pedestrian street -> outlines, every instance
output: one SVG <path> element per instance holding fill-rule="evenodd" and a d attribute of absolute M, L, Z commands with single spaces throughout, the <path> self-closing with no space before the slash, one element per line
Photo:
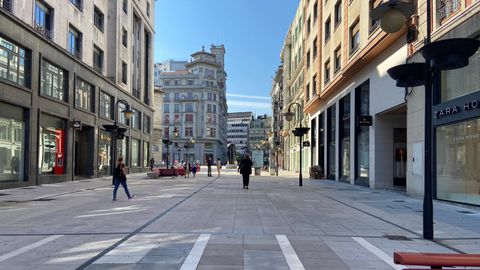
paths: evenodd
<path fill-rule="evenodd" d="M 222 169 L 222 176 L 207 177 L 203 167 L 197 178 L 169 177 L 148 180 L 145 173 L 128 176 L 129 190 L 137 196 L 129 201 L 120 187 L 117 201 L 112 201 L 111 177 L 5 190 L 0 190 L 0 269 L 63 269 L 226 269 L 383 269 L 403 269 L 392 262 L 393 251 L 439 252 L 454 253 L 460 252 L 480 253 L 480 212 L 478 208 L 466 208 L 435 201 L 435 241 L 422 240 L 422 199 L 408 197 L 398 192 L 371 189 L 332 181 L 304 179 L 304 186 L 299 188 L 297 175 L 280 173 L 278 177 L 262 172 L 262 176 L 251 176 L 249 191 L 243 189 L 241 176 L 234 170 Z"/>

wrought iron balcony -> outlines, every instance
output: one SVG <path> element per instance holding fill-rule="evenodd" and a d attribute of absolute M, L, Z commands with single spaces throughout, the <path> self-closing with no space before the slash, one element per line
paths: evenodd
<path fill-rule="evenodd" d="M 440 1 L 439 10 L 439 16 L 440 20 L 443 20 L 447 18 L 461 9 L 461 1 L 459 0 L 442 0 Z"/>

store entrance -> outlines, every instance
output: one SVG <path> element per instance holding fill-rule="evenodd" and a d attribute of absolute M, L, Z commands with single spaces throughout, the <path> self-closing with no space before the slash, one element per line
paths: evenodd
<path fill-rule="evenodd" d="M 81 177 L 88 177 L 94 175 L 94 127 L 89 127 L 83 126 L 82 130 L 78 130 L 74 131 L 75 133 L 74 159 L 74 175 Z"/>
<path fill-rule="evenodd" d="M 407 145 L 407 128 L 395 128 L 393 134 L 394 162 L 394 168 L 393 175 L 394 175 L 393 182 L 394 187 L 406 187 L 406 175 L 407 151 L 406 153 Z"/>

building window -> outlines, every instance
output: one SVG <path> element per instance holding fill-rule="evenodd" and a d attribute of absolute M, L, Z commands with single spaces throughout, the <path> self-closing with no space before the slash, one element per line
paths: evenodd
<path fill-rule="evenodd" d="M 316 59 L 318 50 L 317 47 L 318 43 L 317 42 L 317 37 L 316 37 L 313 42 L 312 47 L 313 50 L 312 55 L 312 61 L 314 61 Z"/>
<path fill-rule="evenodd" d="M 2 8 L 6 10 L 11 12 L 12 10 L 12 1 L 10 0 L 3 0 L 1 1 L 0 2 L 0 8 Z"/>
<path fill-rule="evenodd" d="M 181 119 L 180 115 L 179 114 L 175 114 L 174 117 L 174 122 L 175 124 L 179 124 Z"/>
<path fill-rule="evenodd" d="M 306 85 L 306 93 L 305 91 L 306 98 L 307 103 L 310 99 L 310 85 L 308 82 Z"/>
<path fill-rule="evenodd" d="M 100 72 L 104 71 L 103 70 L 104 60 L 104 53 L 101 49 L 94 45 L 93 52 L 93 65 L 94 69 Z"/>
<path fill-rule="evenodd" d="M 330 80 L 330 63 L 329 59 L 326 63 L 325 61 L 324 68 L 324 84 L 327 84 Z"/>
<path fill-rule="evenodd" d="M 174 99 L 175 101 L 179 101 L 180 99 L 180 94 L 178 93 L 174 93 Z"/>
<path fill-rule="evenodd" d="M 318 1 L 315 1 L 314 5 L 313 6 L 313 10 L 314 16 L 313 14 L 314 18 L 313 16 L 314 24 L 317 20 L 318 16 Z"/>
<path fill-rule="evenodd" d="M 311 20 L 310 15 L 307 20 L 307 35 L 310 34 L 311 30 Z"/>
<path fill-rule="evenodd" d="M 350 28 L 350 54 L 352 54 L 358 49 L 360 42 L 359 22 L 358 18 L 352 25 Z"/>
<path fill-rule="evenodd" d="M 118 103 L 117 109 L 117 113 L 116 111 L 119 120 L 118 122 L 124 125 L 129 125 L 129 120 L 127 120 L 123 112 L 127 108 L 125 104 L 123 103 Z"/>
<path fill-rule="evenodd" d="M 335 27 L 337 27 L 340 23 L 342 19 L 342 0 L 340 0 L 335 4 L 334 11 L 334 19 Z"/>
<path fill-rule="evenodd" d="M 308 69 L 310 66 L 310 60 L 311 62 L 310 57 L 310 51 L 311 50 L 307 51 L 306 58 L 306 65 Z"/>
<path fill-rule="evenodd" d="M 193 85 L 193 80 L 187 80 L 187 85 Z"/>
<path fill-rule="evenodd" d="M 95 6 L 94 9 L 94 25 L 102 32 L 104 32 L 104 15 L 99 8 Z"/>
<path fill-rule="evenodd" d="M 164 80 L 164 86 L 169 86 L 170 84 L 170 80 Z"/>
<path fill-rule="evenodd" d="M 180 104 L 174 104 L 174 113 L 180 113 Z"/>
<path fill-rule="evenodd" d="M 164 114 L 164 124 L 167 124 L 167 126 L 170 122 L 170 115 L 168 114 Z"/>
<path fill-rule="evenodd" d="M 169 107 L 170 109 L 170 105 L 168 104 L 164 104 L 164 113 L 169 113 L 170 112 Z"/>
<path fill-rule="evenodd" d="M 132 123 L 132 128 L 139 130 L 141 130 L 141 114 L 139 110 L 133 109 L 133 114 L 131 119 Z"/>
<path fill-rule="evenodd" d="M 127 69 L 128 71 L 127 64 L 125 62 L 122 62 L 122 83 L 127 84 Z"/>
<path fill-rule="evenodd" d="M 63 101 L 66 99 L 67 87 L 68 76 L 66 71 L 59 67 L 43 59 L 42 59 L 40 88 L 41 94 Z"/>
<path fill-rule="evenodd" d="M 52 38 L 53 28 L 53 11 L 54 10 L 49 7 L 43 2 L 37 0 L 35 3 L 35 29 L 43 35 L 50 39 Z"/>
<path fill-rule="evenodd" d="M 93 111 L 93 104 L 92 100 L 94 95 L 93 94 L 93 90 L 94 92 L 93 86 L 85 81 L 79 78 L 76 79 L 75 100 L 75 107 L 94 112 Z"/>
<path fill-rule="evenodd" d="M 326 42 L 330 39 L 331 29 L 331 20 L 330 15 L 325 22 L 325 30 L 324 28 L 325 34 L 325 42 Z"/>
<path fill-rule="evenodd" d="M 2 78 L 17 84 L 24 86 L 29 86 L 30 71 L 29 67 L 30 55 L 25 49 L 1 37 L 0 38 L 0 78 Z"/>
<path fill-rule="evenodd" d="M 41 114 L 39 133 L 38 151 L 39 161 L 39 174 L 62 175 L 66 172 L 65 147 L 66 140 L 65 131 L 65 120 L 44 114 Z"/>
<path fill-rule="evenodd" d="M 139 167 L 141 166 L 140 161 L 140 140 L 131 138 L 132 145 L 131 146 L 132 151 L 131 156 L 131 166 L 134 167 Z"/>
<path fill-rule="evenodd" d="M 185 106 L 185 112 L 193 112 L 194 110 L 194 104 L 192 103 L 186 103 Z"/>
<path fill-rule="evenodd" d="M 123 0 L 122 8 L 125 14 L 128 14 L 128 0 Z"/>
<path fill-rule="evenodd" d="M 128 33 L 126 29 L 124 28 L 122 28 L 122 44 L 124 47 L 128 47 Z"/>
<path fill-rule="evenodd" d="M 379 6 L 382 2 L 382 0 L 370 0 L 369 3 L 369 13 L 374 9 Z M 374 31 L 379 25 L 379 21 L 375 20 L 372 18 L 370 18 L 370 22 L 369 29 L 370 32 Z"/>
<path fill-rule="evenodd" d="M 335 50 L 334 55 L 334 60 L 335 58 L 334 65 L 334 73 L 336 73 L 340 70 L 341 66 L 341 47 L 339 47 Z"/>
<path fill-rule="evenodd" d="M 82 33 L 77 30 L 72 26 L 70 24 L 68 35 L 68 52 L 78 58 L 81 58 L 82 46 Z"/>
<path fill-rule="evenodd" d="M 193 127 L 186 127 L 185 130 L 185 137 L 193 137 Z"/>
<path fill-rule="evenodd" d="M 73 4 L 78 10 L 82 11 L 83 9 L 83 0 L 69 0 L 69 2 Z"/>
<path fill-rule="evenodd" d="M 27 139 L 25 135 L 27 123 L 24 121 L 25 111 L 21 108 L 0 102 L 0 163 L 0 182 L 25 181 L 27 178 L 25 174 L 25 150 Z"/>
<path fill-rule="evenodd" d="M 185 122 L 191 123 L 192 121 L 193 123 L 193 114 L 185 114 Z"/>
<path fill-rule="evenodd" d="M 99 107 L 99 116 L 102 117 L 109 119 L 113 119 L 113 97 L 108 94 L 104 92 L 100 92 Z"/>
<path fill-rule="evenodd" d="M 207 127 L 207 137 L 212 138 L 216 138 L 216 128 L 213 128 Z"/>
<path fill-rule="evenodd" d="M 145 114 L 144 115 L 144 120 L 143 127 L 144 133 L 150 134 L 151 132 L 151 120 L 150 116 L 149 116 Z"/>
<path fill-rule="evenodd" d="M 147 5 L 146 12 L 147 16 L 150 16 L 150 2 L 147 1 Z"/>
<path fill-rule="evenodd" d="M 312 81 L 312 95 L 313 97 L 317 95 L 317 76 L 315 76 L 317 75 L 313 76 Z"/>

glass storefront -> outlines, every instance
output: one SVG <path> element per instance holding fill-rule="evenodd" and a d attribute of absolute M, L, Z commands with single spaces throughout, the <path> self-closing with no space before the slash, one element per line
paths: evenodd
<path fill-rule="evenodd" d="M 131 166 L 134 167 L 140 167 L 140 141 L 136 139 L 132 139 L 132 151 L 131 158 L 132 158 L 131 162 Z"/>
<path fill-rule="evenodd" d="M 356 141 L 355 146 L 356 157 L 355 180 L 355 184 L 360 185 L 369 186 L 369 132 L 370 126 L 361 126 L 357 124 L 355 131 L 356 135 L 355 137 Z M 367 81 L 355 89 L 355 106 L 356 120 L 361 116 L 367 116 L 370 114 L 369 109 L 369 92 L 369 81 Z"/>
<path fill-rule="evenodd" d="M 323 178 L 325 175 L 325 163 L 324 165 L 325 157 L 325 118 L 325 114 L 323 111 L 319 116 L 319 130 L 318 134 L 319 138 L 318 149 L 318 164 L 321 168 Z"/>
<path fill-rule="evenodd" d="M 2 109 L 0 113 L 0 182 L 21 181 L 25 180 L 24 156 L 25 154 L 25 125 L 23 109 L 0 102 L 0 106 Z"/>
<path fill-rule="evenodd" d="M 149 143 L 144 141 L 143 144 L 143 166 L 148 167 L 149 165 L 150 150 Z"/>
<path fill-rule="evenodd" d="M 480 205 L 480 175 L 477 170 L 480 166 L 480 119 L 476 119 L 468 121 L 439 127 L 436 130 L 437 169 L 436 167 L 437 181 L 436 190 L 437 198 L 440 199 L 459 202 Z"/>
<path fill-rule="evenodd" d="M 98 153 L 98 174 L 101 176 L 106 175 L 110 175 L 111 173 L 111 155 L 112 137 L 111 133 L 103 131 L 99 131 Z"/>
<path fill-rule="evenodd" d="M 327 109 L 327 117 L 328 119 L 327 124 L 327 128 L 328 158 L 327 177 L 330 179 L 335 179 L 336 173 L 336 105 L 333 105 Z"/>
<path fill-rule="evenodd" d="M 65 174 L 65 168 L 66 164 L 65 159 L 65 143 L 66 139 L 65 128 L 65 121 L 59 118 L 43 114 L 41 116 L 41 123 L 39 131 L 39 174 L 48 174 L 61 175 Z"/>
<path fill-rule="evenodd" d="M 128 137 L 124 137 L 124 139 L 122 140 L 117 140 L 117 156 L 116 154 L 117 160 L 119 157 L 123 157 L 123 161 L 127 166 L 129 165 L 128 161 L 129 161 L 128 157 L 128 153 L 127 149 L 128 145 Z M 115 161 L 115 165 L 116 163 L 118 161 Z"/>
<path fill-rule="evenodd" d="M 340 131 L 340 156 L 341 180 L 348 182 L 350 181 L 350 93 L 340 100 L 340 126 L 341 124 Z"/>

